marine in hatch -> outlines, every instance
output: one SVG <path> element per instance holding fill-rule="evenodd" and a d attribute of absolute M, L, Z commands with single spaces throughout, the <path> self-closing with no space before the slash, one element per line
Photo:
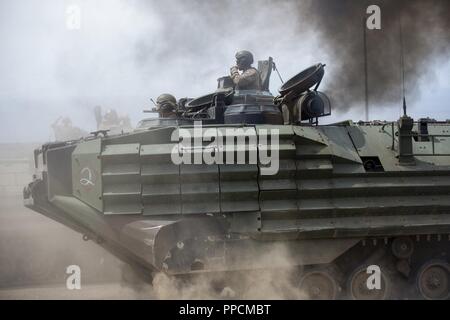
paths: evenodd
<path fill-rule="evenodd" d="M 178 115 L 176 113 L 177 107 L 177 101 L 175 97 L 173 95 L 169 94 L 162 94 L 157 98 L 156 105 L 156 110 L 159 114 L 160 118 L 174 118 Z"/>
<path fill-rule="evenodd" d="M 236 66 L 233 66 L 230 70 L 230 75 L 237 90 L 261 90 L 261 85 L 260 74 L 258 70 L 252 66 L 254 61 L 253 54 L 248 51 L 244 50 L 236 53 Z"/>

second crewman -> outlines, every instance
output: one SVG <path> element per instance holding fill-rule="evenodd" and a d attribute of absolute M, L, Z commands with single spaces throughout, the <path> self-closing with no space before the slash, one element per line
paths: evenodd
<path fill-rule="evenodd" d="M 173 95 L 165 93 L 167 94 L 162 94 L 157 98 L 156 105 L 156 110 L 159 114 L 160 118 L 176 118 L 177 114 L 176 115 L 177 107 L 177 101 L 176 99 Z"/>

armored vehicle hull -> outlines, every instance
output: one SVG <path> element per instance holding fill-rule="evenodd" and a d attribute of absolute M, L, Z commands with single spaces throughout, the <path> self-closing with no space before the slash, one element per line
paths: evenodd
<path fill-rule="evenodd" d="M 40 175 L 26 188 L 24 196 L 27 206 L 97 241 L 124 260 L 150 271 L 162 271 L 173 274 L 298 266 L 306 266 L 328 282 L 332 281 L 322 267 L 337 263 L 345 274 L 371 263 L 385 263 L 372 257 L 380 250 L 395 260 L 394 269 L 405 277 L 419 277 L 419 286 L 426 298 L 447 298 L 450 221 L 450 140 L 446 135 L 450 128 L 448 123 L 427 123 L 428 136 L 420 140 L 419 125 L 412 127 L 410 139 L 413 151 L 413 162 L 403 164 L 399 155 L 399 124 L 361 124 L 343 123 L 329 126 L 261 125 L 206 125 L 199 131 L 190 125 L 153 127 L 125 135 L 89 138 L 84 141 L 45 145 L 40 151 L 42 158 Z M 209 130 L 215 133 L 234 128 L 238 138 L 243 134 L 260 138 L 262 130 L 278 130 L 279 142 L 275 147 L 279 155 L 279 170 L 273 175 L 261 175 L 263 164 L 173 164 L 172 154 L 178 147 L 180 129 L 188 130 L 195 135 Z M 282 247 L 290 258 L 280 261 L 259 258 Z M 237 152 L 240 143 L 231 146 L 226 144 L 216 152 Z M 258 150 L 263 147 L 259 141 L 253 145 L 246 143 L 242 150 Z M 418 273 L 427 263 L 433 270 L 421 277 Z M 434 289 L 425 283 L 432 280 L 447 288 Z M 356 292 L 351 297 L 366 297 L 362 292 Z M 361 281 L 359 273 L 352 281 Z M 367 298 L 375 297 L 369 292 Z"/>

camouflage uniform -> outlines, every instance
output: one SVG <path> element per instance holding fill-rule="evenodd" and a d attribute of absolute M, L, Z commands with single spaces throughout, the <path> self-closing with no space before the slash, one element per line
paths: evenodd
<path fill-rule="evenodd" d="M 230 74 L 236 89 L 239 90 L 261 90 L 261 82 L 260 75 L 259 71 L 251 66 L 254 62 L 253 55 L 251 52 L 244 50 L 236 53 L 236 65 L 230 69 Z M 238 73 L 241 69 L 242 74 Z"/>
<path fill-rule="evenodd" d="M 261 90 L 260 75 L 258 70 L 252 67 L 245 70 L 240 75 L 237 67 L 232 67 L 230 71 L 231 73 L 231 77 L 235 85 L 237 90 Z"/>

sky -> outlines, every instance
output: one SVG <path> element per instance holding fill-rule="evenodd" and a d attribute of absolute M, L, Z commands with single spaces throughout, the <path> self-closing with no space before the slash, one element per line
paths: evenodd
<path fill-rule="evenodd" d="M 227 75 L 234 62 L 234 52 L 244 49 L 252 51 L 258 61 L 272 56 L 285 80 L 317 62 L 327 64 L 325 78 L 320 88 L 325 92 L 332 85 L 339 88 L 339 83 L 335 83 L 338 61 L 317 30 L 301 17 L 308 15 L 308 0 L 298 3 L 291 1 L 247 0 L 211 1 L 93 0 L 54 1 L 50 0 L 1 0 L 0 6 L 0 142 L 45 142 L 53 139 L 51 124 L 61 116 L 70 117 L 74 125 L 88 131 L 95 130 L 94 106 L 101 105 L 103 109 L 114 108 L 121 115 L 130 115 L 133 125 L 146 116 L 141 110 L 152 108 L 150 100 L 165 92 L 173 93 L 177 98 L 200 96 L 214 91 L 219 77 Z M 419 95 L 407 92 L 409 114 L 414 118 L 429 117 L 441 120 L 450 119 L 448 108 L 450 97 L 450 59 L 442 55 L 426 64 L 434 71 L 433 76 L 420 79 Z M 370 103 L 370 120 L 396 120 L 401 112 L 401 84 L 398 83 L 399 96 L 398 107 Z M 364 119 L 363 106 L 340 107 L 338 102 L 332 115 L 322 123 L 352 119 L 356 121 Z M 281 82 L 274 73 L 271 79 L 271 93 L 276 94 Z M 74 19 L 73 8 L 80 12 L 79 27 Z M 371 50 L 383 50 L 375 43 L 370 46 Z M 364 81 L 362 76 L 354 82 Z"/>

